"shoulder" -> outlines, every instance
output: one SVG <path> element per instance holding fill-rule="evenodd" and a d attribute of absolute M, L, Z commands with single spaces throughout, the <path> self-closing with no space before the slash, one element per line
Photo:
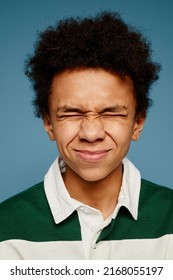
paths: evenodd
<path fill-rule="evenodd" d="M 2 226 L 3 222 L 5 224 L 8 222 L 14 224 L 15 221 L 19 219 L 25 219 L 29 217 L 39 211 L 42 211 L 47 203 L 47 200 L 44 191 L 43 182 L 42 182 L 38 184 L 6 200 L 0 204 L 0 222 Z"/>
<path fill-rule="evenodd" d="M 29 236 L 30 232 L 34 231 L 38 231 L 38 228 L 42 226 L 45 222 L 45 220 L 49 220 L 50 212 L 47 200 L 44 191 L 43 182 L 40 183 L 8 199 L 0 204 L 0 241 L 11 239 L 25 239 L 26 236 Z"/>
<path fill-rule="evenodd" d="M 14 208 L 13 210 L 18 206 L 24 207 L 25 204 L 25 207 L 28 202 L 29 204 L 31 200 L 33 201 L 38 199 L 38 197 L 42 197 L 44 192 L 43 189 L 43 182 L 40 183 L 35 185 L 18 194 L 13 196 L 1 203 L 0 204 L 0 211 L 2 214 L 2 211 L 7 211 L 9 208 L 11 213 L 12 212 L 12 208 Z"/>
<path fill-rule="evenodd" d="M 141 190 L 140 194 L 139 207 L 141 211 L 145 211 L 145 214 L 152 215 L 156 216 L 160 218 L 166 219 L 169 217 L 172 221 L 173 223 L 173 210 L 172 212 L 173 206 L 173 190 L 167 187 L 159 185 L 149 181 L 142 179 L 141 182 Z"/>
<path fill-rule="evenodd" d="M 168 187 L 157 184 L 144 179 L 142 179 L 141 182 L 141 194 L 145 196 L 149 196 L 151 195 L 156 197 L 157 198 L 161 197 L 162 199 L 167 198 L 169 198 L 171 201 L 173 198 L 173 189 L 169 188 Z"/>

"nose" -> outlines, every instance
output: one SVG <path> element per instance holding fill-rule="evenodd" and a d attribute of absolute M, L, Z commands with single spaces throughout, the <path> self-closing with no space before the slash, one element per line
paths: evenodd
<path fill-rule="evenodd" d="M 94 142 L 103 140 L 105 136 L 105 132 L 103 128 L 103 125 L 100 119 L 95 117 L 89 117 L 85 119 L 84 119 L 81 124 L 79 135 L 80 140 L 85 141 L 92 143 Z"/>

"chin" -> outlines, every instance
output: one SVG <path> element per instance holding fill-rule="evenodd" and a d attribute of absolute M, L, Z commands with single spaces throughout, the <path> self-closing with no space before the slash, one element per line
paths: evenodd
<path fill-rule="evenodd" d="M 80 179 L 82 179 L 88 182 L 95 182 L 99 181 L 103 179 L 109 175 L 110 174 L 105 172 L 104 174 L 101 170 L 100 170 L 96 172 L 96 171 L 93 170 L 92 172 L 82 172 L 79 174 L 78 172 L 78 176 L 82 178 Z"/>

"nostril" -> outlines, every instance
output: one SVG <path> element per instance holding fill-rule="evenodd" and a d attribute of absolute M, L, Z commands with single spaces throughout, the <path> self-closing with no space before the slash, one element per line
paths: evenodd
<path fill-rule="evenodd" d="M 79 137 L 80 141 L 83 142 L 92 143 L 99 142 L 103 141 L 103 138 L 98 138 L 90 139 L 92 138 L 89 139 L 85 137 L 83 138 Z"/>

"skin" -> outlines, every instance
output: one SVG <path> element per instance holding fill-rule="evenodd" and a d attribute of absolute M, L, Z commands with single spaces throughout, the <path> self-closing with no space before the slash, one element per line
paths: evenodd
<path fill-rule="evenodd" d="M 101 211 L 105 219 L 111 214 L 117 204 L 117 200 L 121 186 L 122 178 L 123 174 L 122 161 L 128 152 L 131 140 L 137 140 L 144 125 L 144 118 L 136 115 L 136 102 L 134 96 L 132 80 L 128 77 L 122 78 L 116 74 L 111 73 L 101 69 L 77 69 L 79 70 L 66 71 L 55 76 L 52 82 L 51 94 L 49 100 L 49 115 L 44 115 L 43 119 L 45 128 L 48 133 L 51 140 L 56 141 L 59 152 L 66 163 L 66 171 L 63 176 L 65 184 L 71 196 L 76 199 Z"/>

